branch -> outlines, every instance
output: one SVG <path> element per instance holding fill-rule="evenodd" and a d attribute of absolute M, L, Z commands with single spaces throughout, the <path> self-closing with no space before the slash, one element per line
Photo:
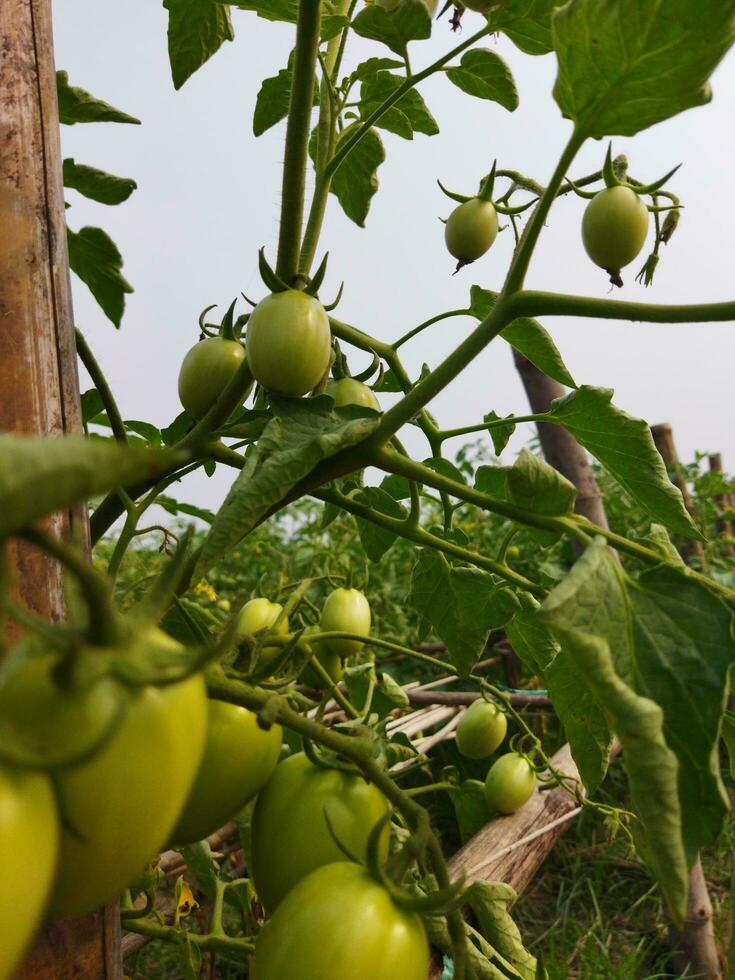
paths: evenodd
<path fill-rule="evenodd" d="M 513 317 L 528 316 L 574 316 L 658 323 L 686 323 L 735 321 L 735 300 L 716 303 L 671 305 L 641 303 L 582 296 L 574 296 L 538 291 L 521 291 L 506 301 Z"/>
<path fill-rule="evenodd" d="M 80 329 L 75 327 L 75 333 L 77 353 L 101 398 L 110 423 L 112 431 L 116 439 L 123 444 L 128 444 L 126 429 L 114 397 L 103 371 Z"/>

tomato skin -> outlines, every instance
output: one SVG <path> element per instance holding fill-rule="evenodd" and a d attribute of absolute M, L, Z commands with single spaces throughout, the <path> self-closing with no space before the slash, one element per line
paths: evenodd
<path fill-rule="evenodd" d="M 536 775 L 524 757 L 517 752 L 510 752 L 500 757 L 491 767 L 486 777 L 485 794 L 489 809 L 505 814 L 514 813 L 529 800 L 536 786 Z"/>
<path fill-rule="evenodd" d="M 374 0 L 376 6 L 382 7 L 388 11 L 392 11 L 401 5 L 401 0 Z M 438 0 L 423 0 L 424 3 L 431 18 L 435 16 L 438 6 Z"/>
<path fill-rule="evenodd" d="M 337 683 L 342 679 L 344 672 L 342 660 L 339 655 L 332 652 L 322 643 L 314 643 L 309 641 L 309 636 L 322 631 L 316 626 L 311 626 L 304 630 L 302 636 L 320 663 L 329 675 L 333 682 Z M 302 683 L 316 689 L 326 688 L 326 684 L 308 662 L 299 678 Z"/>
<path fill-rule="evenodd" d="M 40 921 L 54 877 L 58 853 L 59 825 L 51 781 L 43 774 L 0 767 L 0 829 L 2 880 L 0 891 L 0 980 L 7 980 L 12 976 Z"/>
<path fill-rule="evenodd" d="M 445 243 L 450 253 L 461 262 L 468 263 L 478 259 L 487 252 L 497 237 L 498 229 L 497 213 L 492 202 L 473 198 L 454 209 L 447 220 L 445 227 Z"/>
<path fill-rule="evenodd" d="M 507 732 L 507 720 L 505 714 L 495 705 L 483 699 L 479 699 L 471 704 L 463 715 L 456 729 L 456 744 L 460 753 L 469 758 L 478 759 L 491 755 L 501 744 Z"/>
<path fill-rule="evenodd" d="M 587 204 L 582 221 L 582 233 L 583 243 L 588 255 L 595 264 L 612 272 L 617 272 L 634 260 L 645 244 L 649 223 L 649 214 L 645 205 L 634 191 L 624 185 L 603 189 Z"/>
<path fill-rule="evenodd" d="M 251 313 L 247 328 L 246 349 L 253 376 L 267 390 L 287 396 L 298 397 L 310 392 L 324 376 L 329 366 L 331 351 L 331 333 L 327 313 L 317 299 L 301 291 L 289 289 L 283 292 L 271 294 L 260 302 Z"/>
<path fill-rule="evenodd" d="M 362 592 L 356 589 L 337 588 L 327 597 L 322 610 L 320 626 L 322 632 L 349 632 L 368 636 L 371 624 L 371 613 L 368 601 Z M 329 650 L 343 659 L 358 653 L 364 646 L 363 641 L 340 638 L 340 639 L 325 640 L 324 644 Z"/>
<path fill-rule="evenodd" d="M 290 892 L 259 934 L 251 967 L 252 980 L 395 980 L 425 980 L 429 971 L 429 944 L 419 915 L 401 909 L 392 899 L 386 889 L 372 879 L 364 868 L 351 862 L 341 861 L 319 868 L 307 876 Z"/>
<path fill-rule="evenodd" d="M 272 627 L 281 613 L 283 608 L 281 604 L 272 602 L 263 597 L 257 597 L 244 604 L 240 611 L 238 622 L 238 632 L 254 634 L 260 630 Z M 276 658 L 282 647 L 275 645 L 261 647 L 258 664 L 258 668 L 266 666 Z M 288 634 L 289 630 L 288 618 L 284 617 L 270 633 L 277 636 Z"/>
<path fill-rule="evenodd" d="M 182 363 L 178 381 L 179 398 L 184 409 L 195 419 L 202 419 L 240 367 L 246 356 L 245 350 L 241 343 L 216 336 L 201 341 L 189 350 Z"/>
<path fill-rule="evenodd" d="M 367 841 L 373 826 L 390 811 L 389 803 L 375 786 L 365 781 L 359 774 L 314 766 L 302 752 L 283 760 L 257 798 L 252 820 L 252 875 L 259 898 L 268 911 L 273 911 L 295 884 L 318 867 L 343 859 L 344 855 L 332 838 L 324 814 L 326 809 L 335 832 L 344 845 L 359 859 L 365 859 Z M 381 835 L 380 856 L 384 862 L 388 857 L 389 829 L 386 825 Z"/>
<path fill-rule="evenodd" d="M 275 723 L 266 731 L 259 726 L 256 714 L 245 708 L 213 699 L 209 699 L 207 733 L 203 756 L 193 785 L 171 837 L 174 846 L 183 846 L 203 839 L 224 825 L 256 795 L 271 776 L 278 762 L 282 740 L 282 728 Z"/>
<path fill-rule="evenodd" d="M 162 688 L 149 686 L 125 692 L 125 710 L 117 727 L 91 758 L 55 771 L 56 797 L 66 825 L 62 825 L 58 869 L 48 908 L 52 917 L 69 917 L 93 910 L 116 896 L 165 845 L 193 782 L 203 750 L 206 733 L 207 699 L 203 679 L 198 675 Z M 73 744 L 79 732 L 69 734 L 70 724 L 76 722 L 86 731 L 102 731 L 101 707 L 113 681 L 103 681 L 88 688 L 65 692 L 56 687 L 51 675 L 58 658 L 48 654 L 24 663 L 7 679 L 2 691 L 0 713 L 47 736 L 58 733 L 58 745 Z M 174 652 L 182 649 L 180 644 L 153 627 L 136 634 L 130 645 L 155 644 Z"/>
<path fill-rule="evenodd" d="M 361 382 L 351 378 L 344 378 L 337 380 L 333 380 L 328 383 L 326 391 L 334 400 L 336 408 L 348 405 L 356 405 L 380 411 L 380 406 L 377 398 L 372 390 L 366 385 Z"/>

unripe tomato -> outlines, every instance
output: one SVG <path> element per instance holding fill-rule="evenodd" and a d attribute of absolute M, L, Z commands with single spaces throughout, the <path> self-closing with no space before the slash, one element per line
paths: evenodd
<path fill-rule="evenodd" d="M 388 11 L 392 11 L 401 6 L 402 4 L 402 0 L 374 0 L 376 6 L 382 7 Z M 435 16 L 438 6 L 438 0 L 423 0 L 425 6 L 431 18 Z"/>
<path fill-rule="evenodd" d="M 59 832 L 58 820 L 51 782 L 45 775 L 2 767 L 0 775 L 0 980 L 7 980 L 11 977 L 35 931 L 44 910 L 56 868 Z"/>
<path fill-rule="evenodd" d="M 585 249 L 593 262 L 611 273 L 619 273 L 622 268 L 632 262 L 642 249 L 647 235 L 649 220 L 649 212 L 638 194 L 626 186 L 617 186 L 599 191 L 585 209 L 582 222 L 582 236 Z"/>
<path fill-rule="evenodd" d="M 323 607 L 320 622 L 321 632 L 347 632 L 365 635 L 369 634 L 371 623 L 371 615 L 369 603 L 364 594 L 356 589 L 337 588 L 327 598 Z M 355 640 L 340 638 L 324 641 L 326 648 L 343 659 L 355 654 L 363 648 L 364 642 Z"/>
<path fill-rule="evenodd" d="M 281 604 L 272 602 L 263 597 L 257 597 L 244 604 L 240 612 L 238 622 L 238 632 L 242 634 L 254 634 L 260 630 L 272 627 L 281 613 L 283 608 Z M 266 666 L 279 654 L 281 647 L 277 646 L 263 646 L 260 652 L 259 667 Z M 270 630 L 269 635 L 286 635 L 289 631 L 288 618 L 284 617 L 275 628 Z"/>
<path fill-rule="evenodd" d="M 196 419 L 204 417 L 240 367 L 246 356 L 245 349 L 238 341 L 225 339 L 221 337 L 209 337 L 198 343 L 188 351 L 181 365 L 178 382 L 179 397 L 182 405 L 187 412 Z"/>
<path fill-rule="evenodd" d="M 251 967 L 252 980 L 408 980 L 427 980 L 429 966 L 429 945 L 420 916 L 398 906 L 384 887 L 375 881 L 363 867 L 345 860 L 319 868 L 307 876 L 290 892 L 259 934 Z"/>
<path fill-rule="evenodd" d="M 308 638 L 313 635 L 322 632 L 318 626 L 310 626 L 303 632 L 302 637 L 310 648 L 313 656 L 315 656 L 331 678 L 336 683 L 342 679 L 344 672 L 343 664 L 339 655 L 328 649 L 324 643 L 315 643 Z M 317 689 L 327 687 L 319 674 L 307 663 L 300 676 L 300 681 L 304 684 Z"/>
<path fill-rule="evenodd" d="M 536 774 L 524 757 L 515 751 L 501 756 L 491 767 L 486 777 L 485 792 L 487 803 L 490 810 L 506 814 L 514 813 L 529 800 L 536 786 Z"/>
<path fill-rule="evenodd" d="M 52 917 L 74 917 L 101 906 L 116 896 L 165 845 L 192 785 L 203 750 L 206 733 L 207 699 L 203 679 L 199 675 L 161 688 L 150 686 L 125 691 L 122 717 L 113 732 L 103 740 L 92 758 L 56 770 L 54 783 L 62 821 L 59 864 L 49 906 Z M 59 689 L 52 676 L 58 658 L 47 654 L 23 662 L 6 679 L 0 694 L 0 713 L 18 726 L 57 746 L 60 751 L 84 744 L 84 736 L 105 732 L 109 721 L 108 702 L 117 685 L 108 678 L 68 691 Z M 147 628 L 129 641 L 131 655 L 140 655 L 142 646 L 155 645 L 174 655 L 183 648 L 176 641 L 156 629 Z"/>
<path fill-rule="evenodd" d="M 497 706 L 483 699 L 479 699 L 471 704 L 463 715 L 456 729 L 456 742 L 458 750 L 467 758 L 478 759 L 491 755 L 501 744 L 507 732 L 507 720 L 505 715 Z"/>
<path fill-rule="evenodd" d="M 336 408 L 348 405 L 356 405 L 380 411 L 380 405 L 373 391 L 366 385 L 352 378 L 344 378 L 337 380 L 333 380 L 328 383 L 326 391 L 334 400 Z"/>
<path fill-rule="evenodd" d="M 208 723 L 204 753 L 193 786 L 171 837 L 175 847 L 201 840 L 220 828 L 239 811 L 256 795 L 271 776 L 278 762 L 282 738 L 282 728 L 275 723 L 267 730 L 260 727 L 256 714 L 243 707 L 210 698 L 208 708 Z"/>
<path fill-rule="evenodd" d="M 487 252 L 495 240 L 498 232 L 498 224 L 497 213 L 492 202 L 473 198 L 461 204 L 450 214 L 445 226 L 445 242 L 450 253 L 462 263 L 467 264 L 477 259 Z"/>
<path fill-rule="evenodd" d="M 326 812 L 336 835 L 357 859 L 365 860 L 367 843 L 371 830 L 390 810 L 387 800 L 374 785 L 366 782 L 360 774 L 313 765 L 304 753 L 298 753 L 281 762 L 257 798 L 252 820 L 252 875 L 258 896 L 267 910 L 272 911 L 296 883 L 318 867 L 342 860 L 344 856 L 330 833 L 325 816 Z M 389 829 L 386 825 L 381 836 L 380 855 L 383 861 L 387 859 L 389 843 Z"/>
<path fill-rule="evenodd" d="M 247 327 L 246 346 L 249 363 L 254 377 L 266 390 L 293 397 L 302 396 L 314 388 L 324 376 L 328 368 L 331 354 L 331 333 L 327 313 L 317 299 L 301 291 L 291 289 L 265 297 L 252 311 Z"/>

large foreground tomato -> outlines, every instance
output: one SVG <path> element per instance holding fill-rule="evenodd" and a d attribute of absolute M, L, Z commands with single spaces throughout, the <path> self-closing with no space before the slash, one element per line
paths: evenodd
<path fill-rule="evenodd" d="M 363 383 L 352 378 L 344 378 L 337 380 L 331 380 L 327 386 L 326 391 L 334 400 L 336 408 L 348 405 L 356 405 L 380 411 L 380 406 L 377 398 L 371 388 Z"/>
<path fill-rule="evenodd" d="M 74 916 L 95 908 L 115 897 L 159 851 L 169 837 L 191 787 L 202 755 L 206 733 L 207 701 L 203 678 L 197 676 L 163 688 L 145 687 L 124 694 L 124 710 L 119 723 L 91 758 L 55 772 L 55 786 L 62 822 L 59 867 L 49 904 L 53 917 Z M 107 679 L 68 693 L 59 689 L 51 676 L 57 657 L 50 655 L 24 662 L 6 681 L 0 694 L 0 713 L 45 740 L 50 740 L 58 751 L 81 744 L 85 733 L 104 731 L 108 700 L 117 686 Z M 155 644 L 174 652 L 181 649 L 178 643 L 158 630 L 150 629 L 134 638 L 135 645 Z"/>
<path fill-rule="evenodd" d="M 389 812 L 389 804 L 377 788 L 357 774 L 313 765 L 302 752 L 281 762 L 270 780 L 259 794 L 255 806 L 252 825 L 253 877 L 257 893 L 267 910 L 272 911 L 296 883 L 320 866 L 342 860 L 344 856 L 330 833 L 325 812 L 337 837 L 357 859 L 365 860 L 367 840 L 374 825 Z M 390 830 L 386 825 L 381 841 L 381 859 L 387 859 Z"/>
<path fill-rule="evenodd" d="M 259 935 L 251 970 L 252 980 L 427 980 L 429 965 L 429 945 L 420 917 L 399 907 L 384 888 L 372 879 L 364 868 L 353 863 L 342 861 L 319 868 L 303 879 L 286 897 Z"/>
<path fill-rule="evenodd" d="M 456 742 L 458 750 L 466 757 L 476 759 L 483 758 L 492 754 L 503 741 L 507 730 L 507 722 L 505 714 L 495 705 L 483 699 L 479 699 L 471 704 L 460 720 L 456 732 Z"/>
<path fill-rule="evenodd" d="M 45 775 L 0 768 L 0 980 L 9 980 L 35 930 L 44 909 L 56 867 L 59 830 L 56 810 L 51 783 Z"/>
<path fill-rule="evenodd" d="M 331 347 L 331 333 L 327 313 L 317 299 L 297 290 L 287 290 L 267 296 L 252 311 L 247 327 L 246 344 L 248 360 L 254 377 L 266 390 L 293 397 L 302 396 L 314 388 L 324 376 L 329 366 Z"/>
<path fill-rule="evenodd" d="M 266 731 L 259 726 L 257 715 L 245 708 L 213 699 L 209 701 L 207 734 L 204 752 L 195 781 L 171 838 L 177 847 L 203 839 L 221 827 L 254 797 L 270 777 L 278 761 L 282 739 L 282 728 L 275 723 Z"/>
<path fill-rule="evenodd" d="M 582 236 L 585 249 L 594 263 L 612 273 L 618 273 L 638 255 L 644 245 L 649 225 L 649 216 L 646 206 L 634 191 L 624 185 L 603 189 L 590 201 L 584 213 L 582 223 Z"/>
<path fill-rule="evenodd" d="M 356 589 L 337 588 L 327 597 L 322 610 L 320 625 L 322 632 L 346 632 L 368 636 L 371 624 L 371 614 L 368 600 L 362 592 Z M 332 652 L 343 658 L 349 657 L 360 651 L 365 644 L 361 641 L 340 638 L 325 641 L 325 646 Z"/>
<path fill-rule="evenodd" d="M 238 618 L 238 631 L 243 634 L 254 634 L 264 629 L 269 629 L 273 635 L 286 635 L 289 630 L 288 617 L 283 617 L 275 628 L 271 630 L 283 609 L 281 604 L 272 602 L 263 597 L 256 597 L 243 605 Z M 260 650 L 258 667 L 266 666 L 275 659 L 282 647 L 275 645 L 269 646 L 265 645 Z"/>
<path fill-rule="evenodd" d="M 522 754 L 512 752 L 501 756 L 491 767 L 486 777 L 485 792 L 487 802 L 490 810 L 506 814 L 513 813 L 526 803 L 533 793 L 536 783 L 536 774 Z"/>
<path fill-rule="evenodd" d="M 189 350 L 182 363 L 178 381 L 179 398 L 184 409 L 196 419 L 201 419 L 212 406 L 239 368 L 246 356 L 244 347 L 237 341 L 215 336 L 201 341 Z"/>
<path fill-rule="evenodd" d="M 492 202 L 472 198 L 454 209 L 447 220 L 445 227 L 445 241 L 450 254 L 463 263 L 470 263 L 485 254 L 494 242 L 498 232 L 498 222 L 496 210 Z"/>

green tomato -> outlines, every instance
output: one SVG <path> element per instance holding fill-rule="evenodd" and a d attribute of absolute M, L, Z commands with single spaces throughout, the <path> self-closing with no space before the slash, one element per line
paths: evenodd
<path fill-rule="evenodd" d="M 518 753 L 512 752 L 501 756 L 491 767 L 486 777 L 485 792 L 487 803 L 490 810 L 506 814 L 514 813 L 529 800 L 536 786 L 536 774 L 524 757 Z"/>
<path fill-rule="evenodd" d="M 356 589 L 337 588 L 327 598 L 323 607 L 320 622 L 321 632 L 347 632 L 368 635 L 370 630 L 371 622 L 370 606 L 364 594 Z M 357 653 L 363 648 L 364 642 L 343 638 L 324 641 L 325 646 L 333 653 L 344 659 Z"/>
<path fill-rule="evenodd" d="M 331 835 L 325 816 L 325 811 L 337 837 L 357 859 L 365 860 L 367 843 L 371 830 L 390 810 L 387 800 L 374 785 L 367 782 L 359 774 L 313 765 L 304 753 L 298 753 L 280 763 L 272 777 L 257 797 L 252 819 L 252 875 L 258 896 L 266 909 L 272 912 L 294 885 L 316 868 L 342 860 L 344 856 Z M 380 856 L 383 861 L 387 859 L 390 833 L 386 824 L 381 835 Z"/>
<path fill-rule="evenodd" d="M 2 767 L 0 771 L 0 836 L 1 848 L 0 927 L 2 938 L 0 942 L 0 980 L 8 980 L 13 974 L 35 932 L 44 910 L 55 872 L 58 850 L 59 826 L 51 782 L 45 775 Z"/>
<path fill-rule="evenodd" d="M 241 366 L 246 357 L 245 349 L 239 341 L 225 339 L 221 337 L 210 337 L 201 341 L 189 350 L 182 363 L 179 375 L 178 388 L 180 401 L 185 410 L 196 419 L 203 418 Z"/>
<path fill-rule="evenodd" d="M 469 758 L 478 759 L 491 755 L 501 744 L 507 732 L 507 720 L 505 714 L 495 705 L 483 699 L 479 699 L 471 704 L 463 715 L 456 729 L 456 744 L 460 753 Z"/>
<path fill-rule="evenodd" d="M 328 383 L 326 391 L 334 400 L 336 408 L 348 405 L 356 405 L 380 411 L 380 405 L 373 391 L 366 385 L 352 378 L 344 378 L 337 380 L 333 380 Z"/>
<path fill-rule="evenodd" d="M 494 242 L 498 232 L 498 224 L 497 213 L 492 202 L 474 198 L 459 205 L 450 215 L 445 226 L 445 241 L 449 252 L 463 264 L 468 264 L 485 254 Z"/>
<path fill-rule="evenodd" d="M 620 270 L 634 260 L 643 247 L 648 232 L 649 214 L 639 195 L 626 186 L 616 186 L 599 191 L 589 203 L 583 215 L 582 226 L 583 243 L 588 255 L 594 263 L 613 274 L 619 274 Z"/>
<path fill-rule="evenodd" d="M 282 739 L 282 728 L 275 723 L 267 730 L 260 727 L 256 714 L 243 707 L 210 698 L 208 709 L 208 724 L 204 752 L 195 781 L 171 838 L 176 846 L 186 845 L 203 839 L 224 825 L 256 795 L 271 776 L 278 762 Z"/>
<path fill-rule="evenodd" d="M 511 560 L 520 557 L 520 548 L 515 545 L 510 545 L 506 550 L 506 558 Z"/>
<path fill-rule="evenodd" d="M 372 879 L 363 867 L 343 860 L 320 868 L 307 876 L 290 892 L 259 934 L 251 967 L 252 980 L 404 980 L 426 980 L 429 970 L 429 945 L 420 916 L 399 907 L 384 887 Z"/>
<path fill-rule="evenodd" d="M 312 642 L 308 637 L 321 632 L 319 626 L 309 626 L 302 635 L 302 639 L 306 642 L 312 653 L 327 672 L 333 682 L 337 683 L 342 679 L 344 672 L 342 660 L 339 655 L 328 649 L 325 644 Z M 304 684 L 317 689 L 325 688 L 326 684 L 318 673 L 307 663 L 300 675 L 300 681 Z"/>
<path fill-rule="evenodd" d="M 62 821 L 59 864 L 49 906 L 51 917 L 68 917 L 83 914 L 112 900 L 152 860 L 166 843 L 191 788 L 204 747 L 206 733 L 207 701 L 204 681 L 199 675 L 161 688 L 149 686 L 122 692 L 124 705 L 120 721 L 91 757 L 56 770 L 54 781 Z M 73 749 L 109 728 L 110 701 L 122 693 L 113 680 L 104 679 L 67 691 L 57 687 L 53 674 L 59 658 L 47 654 L 23 662 L 6 679 L 0 694 L 0 714 L 61 750 Z M 144 648 L 155 645 L 171 657 L 184 649 L 178 643 L 155 628 L 141 629 L 129 643 L 130 656 L 139 656 Z"/>
<path fill-rule="evenodd" d="M 272 602 L 263 597 L 257 597 L 246 602 L 240 612 L 238 620 L 238 633 L 243 634 L 254 634 L 263 629 L 269 629 L 269 635 L 283 636 L 289 633 L 289 626 L 287 617 L 282 618 L 276 627 L 271 629 L 283 610 L 282 604 Z M 266 646 L 261 647 L 258 667 L 265 667 L 276 658 L 282 648 L 276 645 L 272 646 Z"/>
<path fill-rule="evenodd" d="M 388 11 L 392 11 L 401 6 L 404 0 L 374 0 L 375 6 L 380 6 Z M 431 18 L 435 17 L 438 6 L 438 0 L 423 0 L 425 6 Z"/>
<path fill-rule="evenodd" d="M 331 333 L 327 313 L 317 299 L 301 291 L 291 289 L 265 297 L 251 313 L 247 328 L 246 343 L 247 356 L 254 378 L 266 389 L 275 393 L 293 397 L 301 396 L 312 390 L 321 380 L 328 370 L 331 353 Z"/>

